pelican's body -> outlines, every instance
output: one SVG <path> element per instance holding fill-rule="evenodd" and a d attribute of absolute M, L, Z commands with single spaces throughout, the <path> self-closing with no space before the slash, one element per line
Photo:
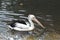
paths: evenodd
<path fill-rule="evenodd" d="M 33 15 L 29 15 L 27 18 L 28 21 L 25 21 L 25 18 L 24 20 L 20 20 L 12 21 L 12 24 L 8 25 L 9 28 L 20 31 L 30 31 L 34 29 L 35 27 L 34 28 L 34 23 L 31 21 L 35 19 L 35 21 L 37 21 L 38 23 L 39 25 L 39 22 L 36 20 L 35 16 Z"/>

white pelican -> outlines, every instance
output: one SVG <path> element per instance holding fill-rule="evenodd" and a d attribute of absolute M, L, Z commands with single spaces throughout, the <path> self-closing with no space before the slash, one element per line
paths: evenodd
<path fill-rule="evenodd" d="M 43 28 L 45 28 L 36 18 L 34 15 L 30 14 L 31 15 L 28 15 L 27 19 L 28 21 L 21 20 L 20 22 L 20 20 L 12 21 L 13 22 L 9 25 L 8 26 L 9 28 L 19 31 L 30 31 L 34 29 L 35 27 L 34 28 L 34 23 L 32 22 L 34 21 L 42 27 Z M 33 20 L 33 21 L 32 21 L 32 20 Z"/>

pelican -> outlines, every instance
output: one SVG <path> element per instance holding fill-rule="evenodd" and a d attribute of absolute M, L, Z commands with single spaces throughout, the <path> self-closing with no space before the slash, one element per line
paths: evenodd
<path fill-rule="evenodd" d="M 28 14 L 27 20 L 29 21 L 23 21 L 26 19 L 19 21 L 21 20 L 12 21 L 13 23 L 7 26 L 10 28 L 18 31 L 30 31 L 34 29 L 35 28 L 34 25 L 33 21 L 34 21 L 38 24 L 43 28 L 46 28 L 41 24 L 42 23 L 38 21 L 34 15 L 30 14 L 29 16 Z"/>

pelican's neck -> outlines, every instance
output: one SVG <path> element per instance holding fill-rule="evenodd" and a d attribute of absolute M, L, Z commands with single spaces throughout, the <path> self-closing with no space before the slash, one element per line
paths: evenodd
<path fill-rule="evenodd" d="M 31 27 L 34 27 L 34 25 L 31 19 L 28 19 L 28 20 L 30 23 Z"/>

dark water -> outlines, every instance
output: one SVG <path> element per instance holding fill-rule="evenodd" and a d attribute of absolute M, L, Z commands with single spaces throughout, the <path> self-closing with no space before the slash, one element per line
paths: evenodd
<path fill-rule="evenodd" d="M 29 14 L 34 14 L 38 20 L 41 21 L 41 22 L 45 27 L 47 27 L 49 30 L 48 30 L 49 33 L 50 31 L 55 31 L 56 28 L 54 27 L 54 23 L 53 23 L 55 20 L 54 19 L 56 19 L 57 17 L 55 17 L 56 14 L 54 14 L 55 13 L 54 10 L 55 8 L 53 9 L 53 7 L 51 6 L 53 4 L 53 6 L 56 4 L 49 2 L 49 5 L 47 4 L 47 1 L 43 1 L 43 0 L 37 0 L 37 1 L 35 1 L 33 0 L 33 1 L 24 0 L 22 1 L 23 0 L 17 1 L 17 0 L 15 0 L 14 1 L 12 0 L 11 2 L 10 0 L 4 0 L 2 1 L 2 0 L 0 1 L 0 35 L 2 40 L 13 40 L 14 39 L 14 40 L 29 40 L 29 39 L 34 40 L 36 38 L 36 40 L 41 39 L 41 40 L 44 40 L 44 38 L 47 33 L 43 31 L 43 29 L 41 27 L 39 27 L 40 26 L 35 23 L 36 29 L 34 31 L 32 31 L 33 32 L 33 34 L 30 34 L 26 32 L 18 32 L 18 31 L 14 31 L 14 30 L 13 31 L 9 29 L 7 25 L 10 21 L 14 19 L 20 19 L 21 17 L 25 17 L 26 18 Z M 43 35 L 40 37 L 40 34 Z M 43 34 L 41 34 L 42 32 Z M 39 35 L 39 37 L 37 37 Z M 51 1 L 54 2 L 54 1 Z M 53 9 L 53 10 L 52 10 Z M 54 17 L 54 18 L 53 17 Z M 57 19 L 58 20 L 58 19 Z M 57 25 L 56 25 L 57 26 Z"/>

